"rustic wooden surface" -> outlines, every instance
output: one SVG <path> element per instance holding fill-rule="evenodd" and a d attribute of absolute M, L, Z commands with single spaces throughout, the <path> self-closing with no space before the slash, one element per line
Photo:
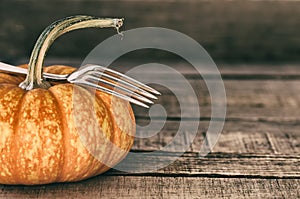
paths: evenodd
<path fill-rule="evenodd" d="M 300 198 L 300 123 L 299 119 L 300 95 L 300 78 L 296 76 L 299 72 L 296 65 L 274 67 L 261 65 L 233 66 L 224 65 L 219 67 L 223 75 L 227 94 L 227 116 L 224 128 L 218 142 L 209 155 L 199 158 L 197 154 L 205 138 L 205 134 L 210 118 L 210 106 L 209 95 L 201 78 L 189 70 L 184 64 L 170 64 L 187 76 L 193 88 L 197 89 L 201 110 L 200 124 L 196 138 L 192 142 L 191 147 L 173 163 L 166 167 L 149 173 L 126 173 L 113 169 L 102 175 L 84 181 L 73 183 L 64 183 L 36 186 L 16 186 L 0 185 L 0 198 Z M 180 114 L 177 107 L 170 106 L 175 98 L 168 90 L 158 87 L 163 94 L 157 102 L 162 104 L 170 114 L 163 129 L 158 134 L 146 139 L 136 139 L 132 152 L 138 153 L 156 150 L 171 142 L 180 122 Z M 147 124 L 149 121 L 148 112 L 144 109 L 134 108 L 138 124 Z M 170 149 L 160 160 L 165 160 L 178 155 L 183 151 L 176 148 Z M 185 125 L 191 126 L 200 118 L 194 118 L 187 115 L 182 118 L 188 121 Z M 161 117 L 154 115 L 152 119 L 159 125 Z M 153 161 L 155 157 L 147 156 L 143 161 Z M 188 141 L 189 132 L 187 130 L 185 139 Z M 127 68 L 118 68 L 125 71 Z M 138 160 L 133 164 L 139 164 Z M 131 166 L 131 162 L 125 166 Z"/>

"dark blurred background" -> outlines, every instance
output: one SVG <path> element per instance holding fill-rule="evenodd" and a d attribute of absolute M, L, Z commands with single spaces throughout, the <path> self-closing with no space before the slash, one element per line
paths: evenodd
<path fill-rule="evenodd" d="M 28 60 L 35 41 L 43 29 L 55 20 L 71 15 L 82 14 L 110 17 L 125 17 L 125 24 L 123 30 L 128 30 L 134 28 L 151 26 L 169 28 L 179 31 L 198 41 L 208 52 L 217 64 L 222 63 L 299 63 L 300 59 L 300 2 L 292 1 L 209 1 L 185 0 L 170 0 L 162 1 L 150 0 L 146 1 L 138 0 L 111 1 L 89 0 L 0 0 L 0 57 L 1 61 L 17 64 Z M 115 30 L 109 29 L 98 30 L 94 29 L 86 29 L 72 32 L 64 35 L 56 41 L 49 51 L 47 59 L 82 61 L 87 54 L 97 45 L 106 38 L 115 34 Z M 173 59 L 171 54 L 152 51 L 131 54 L 132 58 L 143 59 L 157 56 L 161 59 Z"/>

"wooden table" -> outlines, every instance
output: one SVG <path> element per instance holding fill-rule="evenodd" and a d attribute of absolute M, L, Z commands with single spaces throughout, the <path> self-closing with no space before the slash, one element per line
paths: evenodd
<path fill-rule="evenodd" d="M 172 65 L 185 75 L 197 93 L 201 110 L 201 118 L 193 118 L 186 116 L 180 116 L 180 111 L 176 105 L 176 100 L 170 91 L 162 87 L 158 87 L 163 94 L 157 102 L 162 104 L 169 114 L 164 127 L 161 132 L 148 139 L 137 139 L 131 152 L 139 153 L 153 151 L 171 142 L 181 120 L 187 120 L 191 126 L 200 119 L 200 124 L 196 138 L 191 141 L 191 147 L 173 163 L 166 167 L 152 172 L 142 173 L 127 173 L 119 171 L 113 169 L 104 174 L 81 182 L 56 184 L 36 186 L 14 186 L 0 185 L 0 198 L 244 198 L 300 198 L 300 192 L 300 97 L 300 71 L 297 65 L 264 66 L 252 65 L 241 65 L 235 66 L 223 65 L 219 67 L 223 77 L 227 95 L 227 116 L 223 131 L 216 145 L 210 154 L 205 157 L 198 157 L 197 153 L 205 139 L 205 135 L 210 118 L 210 107 L 209 94 L 201 77 L 190 70 L 183 64 L 177 63 Z M 148 112 L 144 109 L 135 108 L 135 113 L 138 124 L 145 124 L 149 121 Z M 175 148 L 162 155 L 162 160 L 181 153 Z M 153 120 L 160 121 L 161 117 L 153 116 Z M 189 143 L 188 136 L 189 132 L 185 132 Z M 190 96 L 186 96 L 187 101 Z"/>

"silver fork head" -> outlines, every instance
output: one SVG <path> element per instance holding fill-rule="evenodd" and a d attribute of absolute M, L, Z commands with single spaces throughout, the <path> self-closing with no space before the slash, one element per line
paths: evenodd
<path fill-rule="evenodd" d="M 160 95 L 160 93 L 154 89 L 132 78 L 125 75 L 114 70 L 109 69 L 105 67 L 97 65 L 87 65 L 87 66 L 74 72 L 68 77 L 68 81 L 72 83 L 76 83 L 85 86 L 92 87 L 96 89 L 110 94 L 128 101 L 137 105 L 149 108 L 148 104 L 154 104 L 150 99 L 157 99 L 156 95 Z"/>

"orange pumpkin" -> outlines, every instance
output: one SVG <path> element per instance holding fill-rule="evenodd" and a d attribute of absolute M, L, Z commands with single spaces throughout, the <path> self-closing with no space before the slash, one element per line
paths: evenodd
<path fill-rule="evenodd" d="M 29 64 L 29 73 L 27 77 L 0 73 L 0 161 L 0 184 L 24 184 L 28 185 L 61 182 L 79 181 L 104 172 L 124 158 L 132 146 L 135 132 L 135 122 L 133 113 L 129 103 L 117 98 L 113 103 L 110 95 L 97 91 L 94 94 L 92 90 L 68 83 L 53 84 L 42 79 L 42 66 L 44 55 L 50 44 L 46 42 L 50 34 L 46 34 L 46 36 L 42 36 L 38 42 L 43 48 L 35 48 Z M 57 22 L 55 27 L 64 24 L 64 28 L 69 32 L 76 23 L 76 29 L 81 28 L 82 16 L 78 16 Z M 57 65 L 44 68 L 45 72 L 61 74 L 71 73 L 75 68 Z M 85 22 L 91 22 L 88 27 L 94 27 L 95 21 L 100 22 L 108 19 L 98 19 L 85 17 Z M 18 84 L 22 83 L 32 88 L 21 89 Z M 45 31 L 59 31 L 53 27 Z M 74 20 L 69 24 L 64 22 L 70 19 Z"/>

